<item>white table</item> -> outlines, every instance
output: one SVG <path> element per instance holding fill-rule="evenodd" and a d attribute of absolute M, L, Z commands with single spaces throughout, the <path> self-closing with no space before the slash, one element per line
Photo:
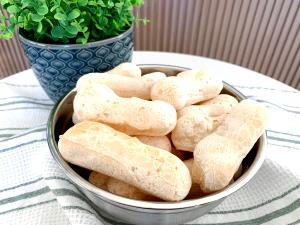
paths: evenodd
<path fill-rule="evenodd" d="M 239 221 L 243 224 L 293 224 L 300 223 L 300 100 L 300 92 L 282 83 L 248 69 L 215 60 L 200 57 L 181 54 L 150 52 L 134 52 L 133 61 L 138 64 L 162 64 L 180 66 L 190 68 L 205 68 L 235 87 L 248 97 L 257 101 L 266 106 L 269 114 L 269 124 L 267 132 L 268 140 L 267 157 L 262 167 L 256 176 L 243 188 L 228 198 L 212 212 L 195 221 L 194 224 L 230 223 L 234 221 Z M 48 154 L 45 131 L 47 119 L 53 104 L 41 88 L 31 70 L 27 70 L 0 81 L 0 213 L 0 224 L 101 224 L 91 212 L 85 214 L 81 208 L 86 207 L 77 200 L 71 199 L 75 196 L 64 194 L 73 188 L 64 177 L 57 178 L 53 171 L 57 169 Z M 58 193 L 59 187 L 58 179 L 66 185 L 65 192 Z"/>

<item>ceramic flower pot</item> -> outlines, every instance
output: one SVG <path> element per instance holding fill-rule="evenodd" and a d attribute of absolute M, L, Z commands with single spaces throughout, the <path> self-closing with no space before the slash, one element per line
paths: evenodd
<path fill-rule="evenodd" d="M 133 26 L 130 29 L 118 36 L 100 41 L 87 43 L 88 44 L 59 44 L 61 45 L 39 43 L 27 39 L 23 36 L 21 30 L 19 33 L 19 39 L 23 47 L 25 53 L 36 77 L 47 94 L 54 102 L 56 102 L 69 91 L 74 88 L 79 77 L 85 74 L 93 72 L 104 72 L 113 68 L 122 62 L 131 61 L 133 50 Z"/>

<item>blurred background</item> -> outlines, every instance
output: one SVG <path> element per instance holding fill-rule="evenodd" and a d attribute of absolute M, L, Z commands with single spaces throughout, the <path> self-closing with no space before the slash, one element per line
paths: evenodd
<path fill-rule="evenodd" d="M 148 18 L 151 22 L 146 26 L 139 24 L 135 30 L 135 50 L 158 51 L 174 52 L 197 55 L 221 60 L 245 67 L 267 75 L 300 90 L 300 32 L 300 0 L 184 0 L 145 0 L 144 6 L 136 12 L 139 16 Z M 15 37 L 12 41 L 0 41 L 0 78 L 10 75 L 29 68 L 18 41 Z"/>

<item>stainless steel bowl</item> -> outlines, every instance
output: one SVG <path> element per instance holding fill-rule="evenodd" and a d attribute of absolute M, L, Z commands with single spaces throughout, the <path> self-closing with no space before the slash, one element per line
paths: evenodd
<path fill-rule="evenodd" d="M 123 222 L 141 225 L 160 225 L 158 224 L 169 225 L 179 224 L 193 220 L 205 214 L 222 202 L 225 198 L 245 185 L 256 173 L 263 163 L 266 141 L 266 135 L 264 134 L 261 136 L 243 162 L 243 174 L 233 183 L 221 191 L 197 199 L 185 200 L 178 202 L 149 202 L 129 199 L 115 195 L 100 189 L 89 183 L 87 179 L 90 171 L 70 164 L 63 159 L 58 150 L 57 144 L 59 136 L 64 133 L 67 129 L 73 125 L 72 121 L 73 105 L 73 99 L 76 93 L 75 91 L 71 91 L 54 107 L 50 115 L 48 123 L 47 132 L 48 144 L 53 157 L 69 179 L 90 199 L 95 208 L 99 213 L 108 215 L 115 220 Z M 170 76 L 176 75 L 179 72 L 186 70 L 187 68 L 163 65 L 140 65 L 144 74 L 156 71 L 161 71 Z M 224 86 L 222 93 L 230 94 L 240 100 L 245 99 L 245 96 L 228 84 L 224 82 Z"/>

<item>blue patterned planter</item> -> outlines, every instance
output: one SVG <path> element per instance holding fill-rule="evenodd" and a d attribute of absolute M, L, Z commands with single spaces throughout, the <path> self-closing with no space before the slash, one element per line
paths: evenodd
<path fill-rule="evenodd" d="M 111 69 L 119 64 L 123 62 L 131 61 L 133 49 L 133 26 L 131 28 L 119 36 L 104 40 L 85 44 L 81 44 L 59 45 L 38 43 L 27 39 L 19 33 L 19 38 L 25 53 L 34 72 L 41 85 L 50 98 L 55 102 L 56 102 L 69 91 L 75 87 L 77 81 L 81 75 L 93 72 L 104 72 Z"/>

